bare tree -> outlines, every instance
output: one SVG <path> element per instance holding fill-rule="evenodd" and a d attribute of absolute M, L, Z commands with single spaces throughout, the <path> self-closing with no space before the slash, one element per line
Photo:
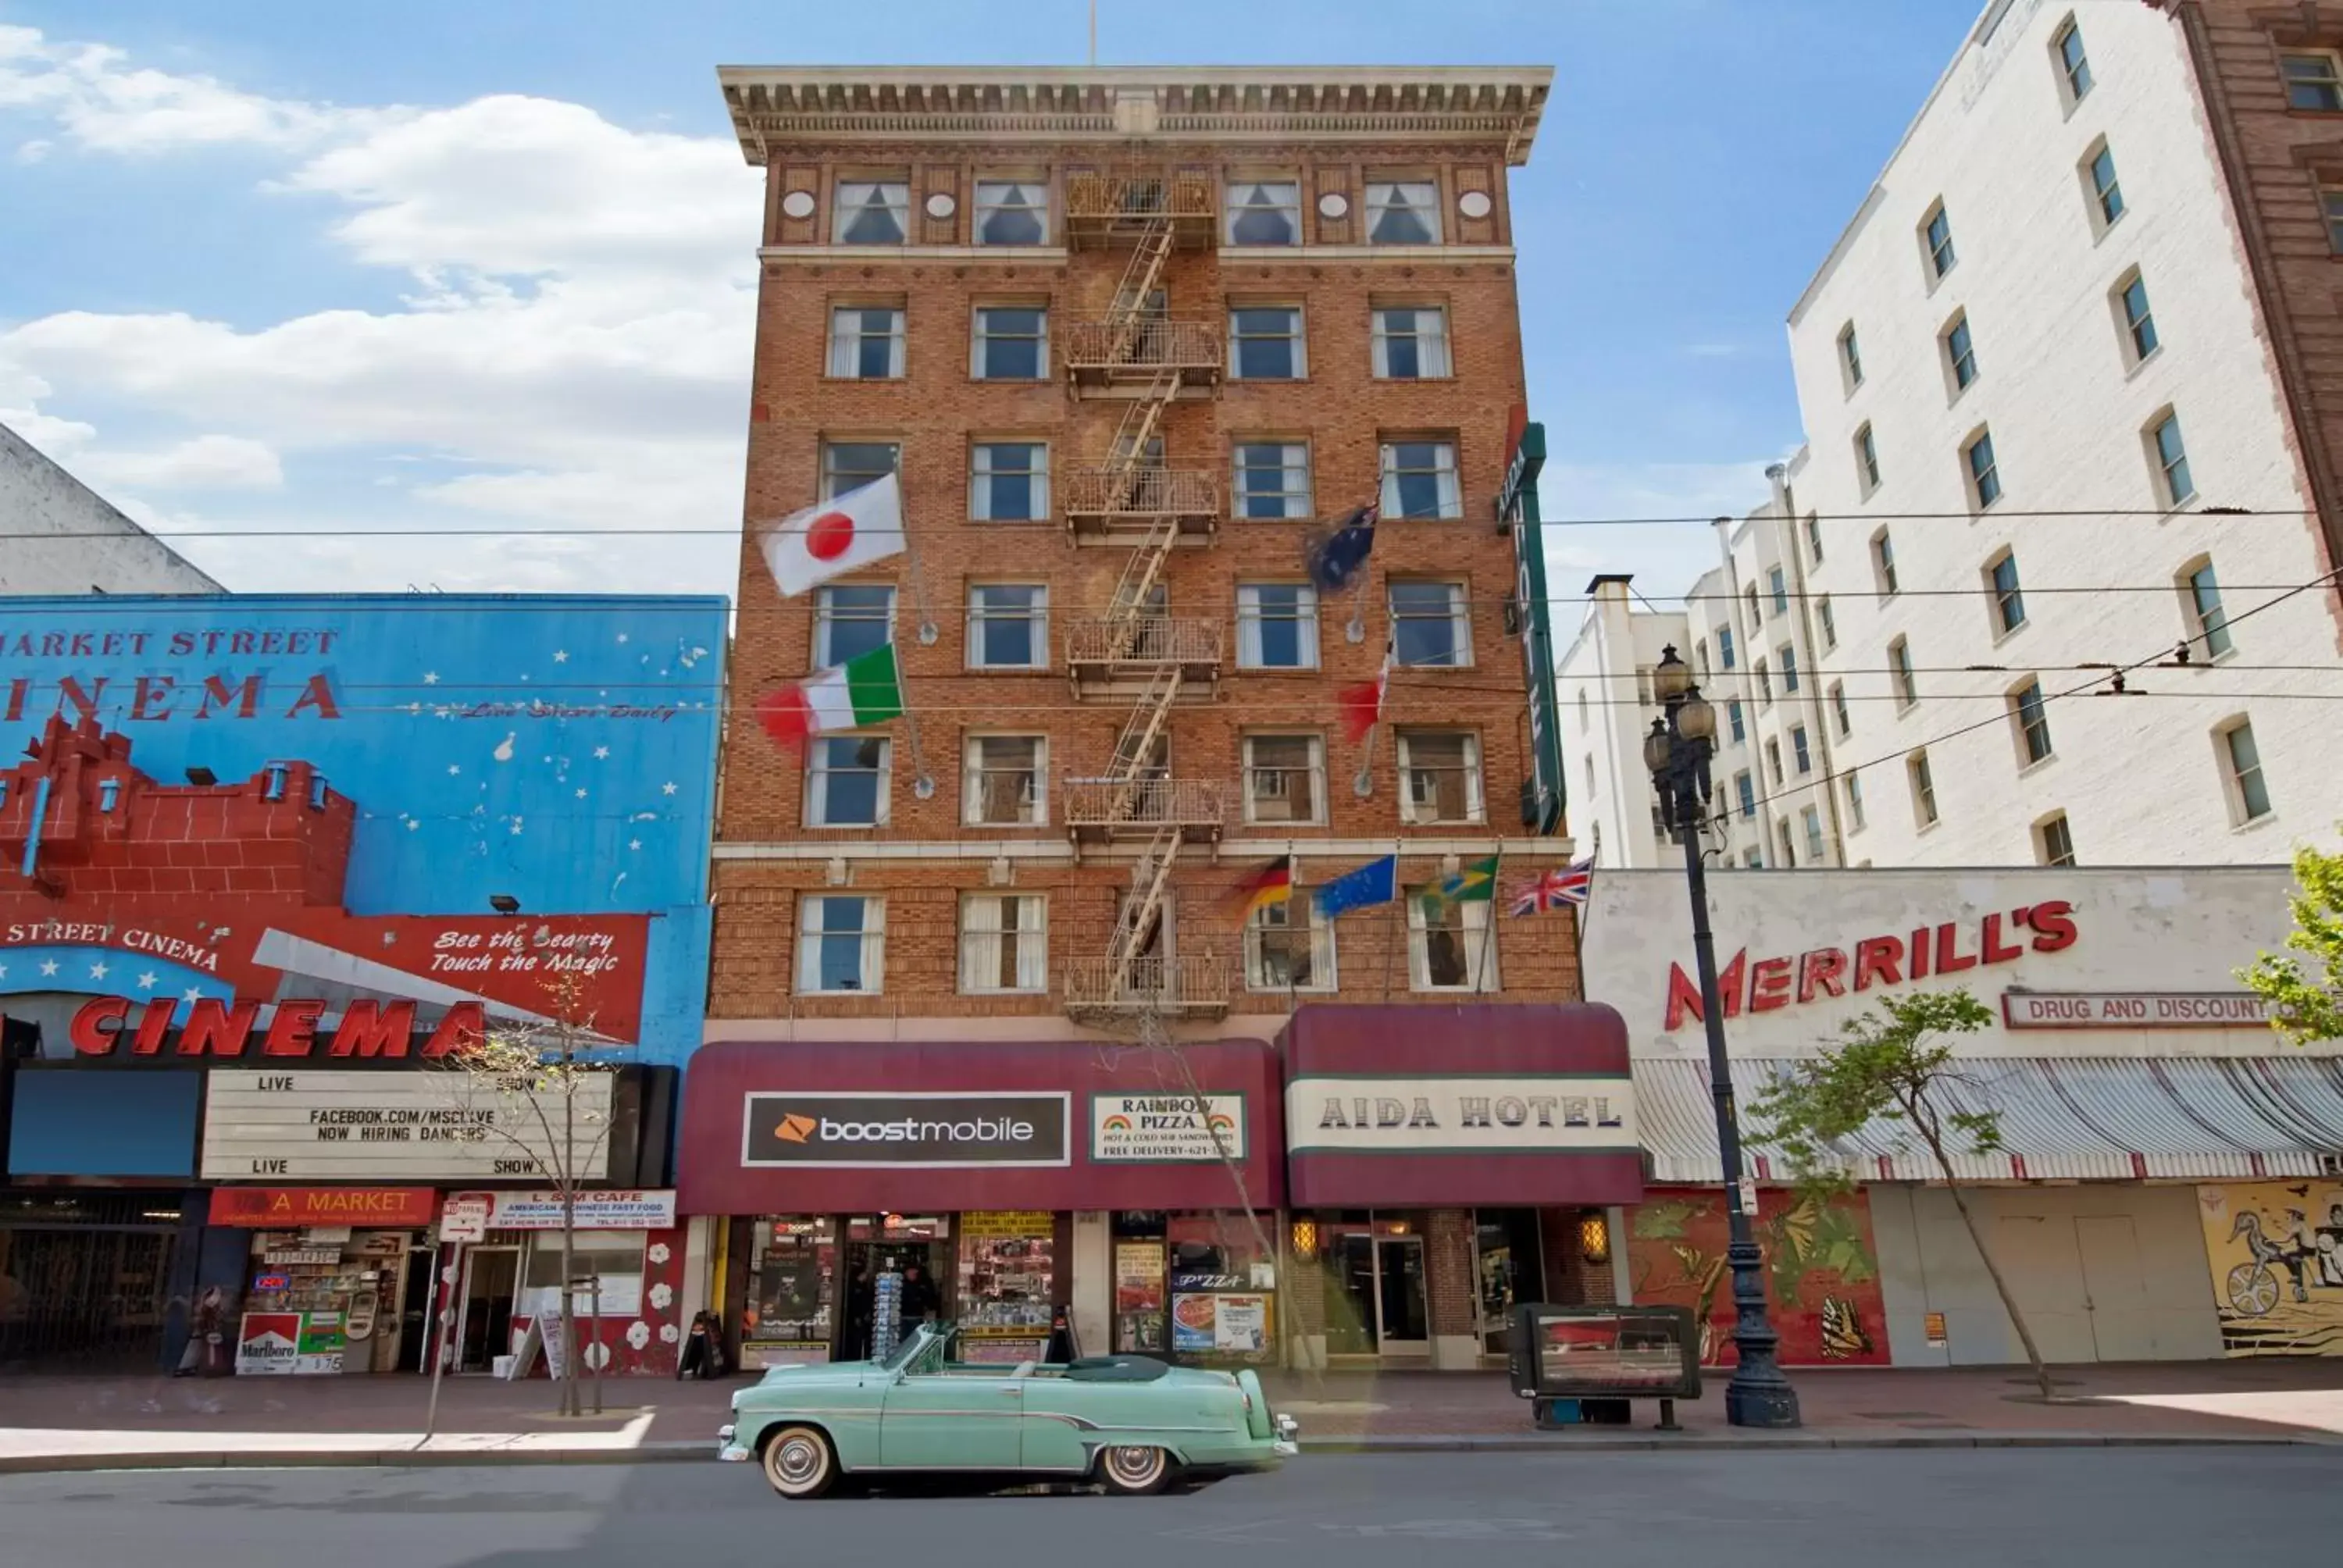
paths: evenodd
<path fill-rule="evenodd" d="M 543 1017 L 492 1024 L 479 1039 L 449 1053 L 440 1064 L 448 1094 L 467 1113 L 478 1136 L 505 1146 L 557 1195 L 561 1210 L 561 1266 L 557 1323 L 561 1414 L 582 1413 L 574 1293 L 577 1210 L 580 1194 L 598 1188 L 606 1177 L 613 1064 L 596 1053 L 609 1043 L 593 1031 L 591 1016 L 582 1012 L 578 977 L 565 971 L 547 976 L 544 987 L 549 1006 Z M 555 1359 L 553 1337 L 545 1333 L 549 1360 Z"/>

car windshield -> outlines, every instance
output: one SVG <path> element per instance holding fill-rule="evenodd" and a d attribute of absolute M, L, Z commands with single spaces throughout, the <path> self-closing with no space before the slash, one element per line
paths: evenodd
<path fill-rule="evenodd" d="M 951 1331 L 950 1325 L 928 1322 L 920 1325 L 879 1364 L 888 1371 L 900 1371 L 918 1362 L 932 1363 L 941 1362 Z"/>

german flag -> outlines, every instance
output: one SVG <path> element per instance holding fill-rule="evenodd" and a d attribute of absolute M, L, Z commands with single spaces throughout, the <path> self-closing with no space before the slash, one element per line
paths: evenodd
<path fill-rule="evenodd" d="M 1293 875 L 1292 857 L 1288 855 L 1274 861 L 1242 886 L 1238 891 L 1244 907 L 1244 916 L 1248 920 L 1263 908 L 1288 902 L 1292 893 Z"/>

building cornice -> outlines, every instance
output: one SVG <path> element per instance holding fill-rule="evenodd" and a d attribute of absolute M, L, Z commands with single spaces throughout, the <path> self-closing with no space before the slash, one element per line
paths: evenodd
<path fill-rule="evenodd" d="M 1457 141 L 1502 143 L 1509 164 L 1525 164 L 1552 79 L 1551 67 L 1409 66 L 1161 67 L 861 67 L 719 66 L 719 81 L 747 161 L 760 166 L 789 143 L 828 140 L 1044 142 L 1143 136 L 1167 143 Z"/>

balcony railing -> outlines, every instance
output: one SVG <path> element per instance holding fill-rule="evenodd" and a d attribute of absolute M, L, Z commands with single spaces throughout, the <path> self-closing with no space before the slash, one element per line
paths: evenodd
<path fill-rule="evenodd" d="M 1061 996 L 1066 1010 L 1131 1014 L 1150 1010 L 1171 1014 L 1218 1014 L 1228 1010 L 1232 979 L 1229 965 L 1218 953 L 1183 954 L 1175 958 L 1138 958 L 1120 967 L 1109 957 L 1074 957 L 1064 960 L 1061 970 Z"/>
<path fill-rule="evenodd" d="M 1164 367 L 1178 370 L 1186 380 L 1208 380 L 1220 373 L 1222 360 L 1222 326 L 1217 321 L 1142 318 L 1133 322 L 1088 321 L 1070 325 L 1062 357 L 1069 372 L 1077 381 L 1099 382 L 1150 378 Z"/>
<path fill-rule="evenodd" d="M 1063 475 L 1063 509 L 1071 525 L 1085 519 L 1111 524 L 1116 521 L 1148 522 L 1167 516 L 1209 522 L 1217 518 L 1221 508 L 1216 477 L 1210 471 L 1141 467 L 1113 466 L 1072 467 Z"/>
<path fill-rule="evenodd" d="M 1151 836 L 1165 827 L 1176 827 L 1187 837 L 1217 837 L 1224 819 L 1223 788 L 1217 782 L 1199 779 L 1076 779 L 1065 783 L 1066 823 L 1078 835 L 1094 837 Z"/>
<path fill-rule="evenodd" d="M 1166 216 L 1184 225 L 1213 222 L 1217 215 L 1217 194 L 1213 178 L 1203 171 L 1127 170 L 1115 173 L 1079 173 L 1069 176 L 1066 191 L 1067 213 L 1071 223 L 1094 229 L 1102 225 L 1118 226 L 1141 225 Z"/>
<path fill-rule="evenodd" d="M 1217 668 L 1222 660 L 1223 638 L 1221 625 L 1210 620 L 1150 616 L 1079 620 L 1066 628 L 1066 648 L 1069 666 Z"/>

